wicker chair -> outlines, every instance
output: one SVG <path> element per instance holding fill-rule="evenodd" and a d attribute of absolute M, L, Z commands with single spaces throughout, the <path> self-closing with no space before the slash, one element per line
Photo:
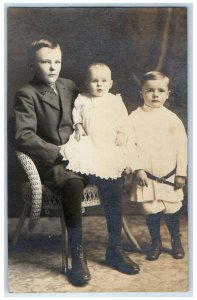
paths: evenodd
<path fill-rule="evenodd" d="M 30 215 L 28 227 L 29 232 L 33 230 L 39 219 L 42 211 L 49 215 L 54 213 L 60 217 L 61 230 L 62 238 L 62 267 L 65 272 L 68 270 L 68 245 L 67 234 L 64 219 L 62 206 L 61 201 L 62 196 L 54 194 L 48 187 L 42 184 L 36 167 L 34 163 L 30 157 L 22 152 L 16 150 L 16 155 L 24 170 L 27 176 L 27 181 L 23 183 L 22 188 L 22 193 L 24 204 L 23 210 L 18 222 L 16 230 L 13 241 L 13 245 L 16 245 L 23 225 L 26 217 L 30 210 Z M 82 212 L 84 212 L 86 207 L 90 207 L 100 205 L 100 201 L 97 187 L 92 185 L 88 185 L 85 189 L 84 187 L 82 206 Z M 127 236 L 131 243 L 135 245 L 138 250 L 141 251 L 141 249 L 135 238 L 130 231 L 127 225 L 125 218 L 123 216 L 123 228 Z"/>

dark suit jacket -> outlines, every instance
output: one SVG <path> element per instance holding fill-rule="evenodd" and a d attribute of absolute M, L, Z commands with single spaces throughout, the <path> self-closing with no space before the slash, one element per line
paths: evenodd
<path fill-rule="evenodd" d="M 74 101 L 78 93 L 78 90 L 75 84 L 71 80 L 59 78 L 56 83 L 59 94 L 59 98 L 50 87 L 35 79 L 31 82 L 22 88 L 16 93 L 14 109 L 15 121 L 15 146 L 29 155 L 37 161 L 43 162 L 49 166 L 53 164 L 57 158 L 59 150 L 58 145 L 61 145 L 67 142 L 71 133 L 73 132 L 72 111 Z"/>
<path fill-rule="evenodd" d="M 64 174 L 65 166 L 61 171 L 57 166 L 59 154 L 59 146 L 67 142 L 70 136 L 73 131 L 72 112 L 74 101 L 79 91 L 73 81 L 67 79 L 59 78 L 56 82 L 56 86 L 59 93 L 59 97 L 52 89 L 52 88 L 35 79 L 31 82 L 20 89 L 16 94 L 14 107 L 15 123 L 15 144 L 16 148 L 28 154 L 34 161 L 40 171 L 49 172 L 50 181 L 57 181 L 64 180 L 66 176 L 69 178 L 72 172 Z M 60 178 L 54 178 L 54 174 L 60 174 Z"/>

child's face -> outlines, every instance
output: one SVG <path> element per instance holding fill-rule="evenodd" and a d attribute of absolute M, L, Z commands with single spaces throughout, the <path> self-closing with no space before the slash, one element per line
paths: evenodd
<path fill-rule="evenodd" d="M 40 80 L 47 84 L 56 83 L 54 82 L 58 79 L 61 68 L 61 51 L 59 47 L 53 49 L 46 47 L 44 47 L 40 49 L 35 53 L 34 63 L 32 67 L 35 77 Z"/>
<path fill-rule="evenodd" d="M 87 85 L 89 91 L 93 96 L 98 97 L 104 96 L 105 94 L 109 92 L 109 91 L 112 86 L 113 82 L 111 78 L 111 73 L 109 69 L 104 67 L 94 67 L 96 68 L 92 68 L 89 72 L 89 75 Z"/>
<path fill-rule="evenodd" d="M 160 79 L 158 80 L 149 80 L 145 81 L 144 85 L 143 85 L 141 93 L 144 100 L 144 104 L 145 104 L 150 107 L 154 108 L 158 108 L 164 105 L 165 101 L 167 100 L 169 96 L 169 92 L 168 85 L 165 79 Z"/>

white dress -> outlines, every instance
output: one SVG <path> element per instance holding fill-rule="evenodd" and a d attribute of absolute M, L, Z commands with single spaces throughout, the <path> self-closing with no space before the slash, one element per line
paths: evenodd
<path fill-rule="evenodd" d="M 129 128 L 132 128 L 134 131 L 136 142 L 138 148 L 140 159 L 144 170 L 158 177 L 164 176 L 168 174 L 176 167 L 176 175 L 183 176 L 187 176 L 187 136 L 182 121 L 172 112 L 165 107 L 157 108 L 149 108 L 146 106 L 139 107 L 129 115 Z M 161 200 L 171 202 L 178 202 L 183 200 L 183 191 L 180 189 L 175 191 L 173 186 L 156 182 L 155 180 L 148 179 L 148 187 L 141 187 L 136 184 L 133 185 L 131 200 L 141 202 L 155 200 Z M 175 175 L 170 176 L 167 180 L 173 183 L 174 181 Z"/>
<path fill-rule="evenodd" d="M 64 145 L 64 151 L 65 155 L 69 161 L 67 168 L 73 171 L 82 173 L 83 174 L 92 174 L 105 179 L 115 179 L 121 176 L 122 173 L 127 165 L 127 141 L 121 146 L 117 146 L 115 142 L 117 134 L 117 132 L 122 132 L 126 137 L 126 133 L 128 118 L 128 113 L 120 95 L 114 95 L 110 93 L 102 97 L 92 97 L 88 95 L 83 95 L 79 94 L 74 104 L 73 115 L 74 124 L 81 123 L 87 135 L 81 138 L 80 141 L 76 141 L 75 136 L 75 132 L 72 134 L 67 144 Z M 133 150 L 135 153 L 136 149 Z"/>

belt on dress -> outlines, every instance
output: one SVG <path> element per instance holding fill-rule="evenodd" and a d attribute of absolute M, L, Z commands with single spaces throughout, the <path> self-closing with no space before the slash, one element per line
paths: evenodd
<path fill-rule="evenodd" d="M 174 168 L 171 172 L 166 175 L 162 177 L 158 177 L 153 175 L 150 173 L 146 171 L 145 171 L 147 175 L 148 178 L 154 180 L 159 183 L 166 184 L 171 186 L 175 186 L 174 183 L 167 181 L 166 179 L 170 177 L 176 173 L 176 168 Z"/>

